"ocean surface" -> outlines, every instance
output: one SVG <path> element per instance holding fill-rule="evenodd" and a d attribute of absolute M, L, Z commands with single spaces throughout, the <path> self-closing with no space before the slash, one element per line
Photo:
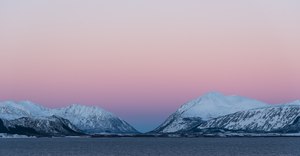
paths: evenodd
<path fill-rule="evenodd" d="M 236 156 L 259 156 L 257 155 L 266 156 L 300 156 L 300 137 L 267 137 L 265 138 L 47 138 L 25 139 L 0 139 L 0 156 L 58 156 L 62 155 L 79 156 L 140 156 Z"/>

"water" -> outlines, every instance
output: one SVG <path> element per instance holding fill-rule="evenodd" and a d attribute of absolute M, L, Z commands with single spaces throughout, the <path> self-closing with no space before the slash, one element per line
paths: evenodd
<path fill-rule="evenodd" d="M 27 156 L 50 156 L 54 155 L 57 156 L 61 155 L 84 156 L 93 156 L 97 155 L 104 156 L 150 156 L 148 155 L 159 156 L 206 156 L 255 156 L 259 155 L 266 156 L 275 156 L 279 155 L 284 156 L 289 156 L 300 155 L 300 138 L 285 137 L 269 138 L 58 138 L 20 139 L 0 139 L 0 156 L 14 156 L 18 155 Z"/>

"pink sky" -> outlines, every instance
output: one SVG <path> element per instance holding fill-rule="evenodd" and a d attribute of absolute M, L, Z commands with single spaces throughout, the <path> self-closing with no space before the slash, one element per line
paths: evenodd
<path fill-rule="evenodd" d="M 124 1 L 120 0 L 102 1 L 90 0 L 86 1 L 72 0 L 33 0 L 22 1 L 14 0 L 1 0 L 0 8 L 0 100 L 30 100 L 51 107 L 65 106 L 74 103 L 89 105 L 96 105 L 113 112 L 143 131 L 152 129 L 160 123 L 172 112 L 185 102 L 202 94 L 211 91 L 218 91 L 228 94 L 236 94 L 246 96 L 271 103 L 280 103 L 292 101 L 300 98 L 300 2 L 295 0 L 248 0 L 210 1 L 192 0 L 188 1 L 170 0 L 160 0 L 146 1 L 134 0 Z"/>

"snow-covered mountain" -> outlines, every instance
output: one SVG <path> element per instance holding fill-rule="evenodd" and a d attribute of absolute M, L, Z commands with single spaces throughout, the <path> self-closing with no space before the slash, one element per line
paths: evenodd
<path fill-rule="evenodd" d="M 114 134 L 123 133 L 138 133 L 138 131 L 133 128 L 133 127 L 123 120 L 122 120 L 113 114 L 102 109 L 98 107 L 93 106 L 91 107 L 79 105 L 72 105 L 67 107 L 53 110 L 52 112 L 56 115 L 69 120 L 69 121 L 77 127 L 84 132 L 88 134 L 107 133 L 116 133 Z"/>
<path fill-rule="evenodd" d="M 51 116 L 53 115 L 49 109 L 33 103 L 29 101 L 22 101 L 18 102 L 10 101 L 3 101 L 5 102 L 0 102 L 0 118 L 10 120 L 19 118 L 24 117 L 32 117 L 36 118 L 40 117 Z"/>
<path fill-rule="evenodd" d="M 201 124 L 196 128 L 192 129 L 192 131 L 197 132 L 212 133 L 212 131 L 225 132 L 253 133 L 300 133 L 300 101 L 288 104 L 280 105 L 269 107 L 253 109 L 245 111 L 242 111 L 227 115 L 216 118 L 208 121 Z"/>
<path fill-rule="evenodd" d="M 203 122 L 217 117 L 222 116 L 236 112 L 256 108 L 264 107 L 268 107 L 269 105 L 265 103 L 255 100 L 244 97 L 234 95 L 226 96 L 220 93 L 215 92 L 211 92 L 206 94 L 183 105 L 174 113 L 168 117 L 166 121 L 157 128 L 151 132 L 154 133 L 172 133 L 187 130 L 196 126 Z"/>
<path fill-rule="evenodd" d="M 78 129 L 67 120 L 56 116 L 52 116 L 48 117 L 43 117 L 35 118 L 27 117 L 23 117 L 16 119 L 9 120 L 5 119 L 0 119 L 0 129 L 1 133 L 14 134 L 24 135 L 31 136 L 66 136 L 83 135 L 83 133 L 81 133 L 79 129 Z"/>
<path fill-rule="evenodd" d="M 0 118 L 2 121 L 4 126 L 0 132 L 0 133 L 4 133 L 5 129 L 12 129 L 11 127 L 29 128 L 40 133 L 48 132 L 51 134 L 56 134 L 56 132 L 52 132 L 52 128 L 56 129 L 60 129 L 61 135 L 65 135 L 64 128 L 70 129 L 75 131 L 79 133 L 91 134 L 106 133 L 139 133 L 133 127 L 123 120 L 119 118 L 113 114 L 102 109 L 98 107 L 92 107 L 77 105 L 72 105 L 64 108 L 56 109 L 52 109 L 46 108 L 28 101 L 15 102 L 11 101 L 4 102 L 0 102 Z"/>

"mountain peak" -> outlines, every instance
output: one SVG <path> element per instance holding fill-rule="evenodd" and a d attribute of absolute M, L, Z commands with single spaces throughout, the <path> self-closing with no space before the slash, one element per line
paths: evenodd
<path fill-rule="evenodd" d="M 217 92 L 211 92 L 205 94 L 199 98 L 191 101 L 182 106 L 187 106 L 185 111 L 184 109 L 184 111 L 183 115 L 190 117 L 195 115 L 201 117 L 205 120 L 219 116 L 228 114 L 232 112 L 250 109 L 260 107 L 262 107 L 268 105 L 264 103 L 256 100 L 244 97 L 233 95 L 226 96 L 221 93 Z"/>
<path fill-rule="evenodd" d="M 201 97 L 224 97 L 225 95 L 220 92 L 212 91 L 213 92 L 208 92 L 202 95 Z"/>
<path fill-rule="evenodd" d="M 244 97 L 233 95 L 226 96 L 221 93 L 217 92 L 209 92 L 199 97 L 184 104 L 174 113 L 161 125 L 154 131 L 167 132 L 174 132 L 182 130 L 190 127 L 197 123 L 215 118 L 221 116 L 240 111 L 269 106 L 262 102 Z"/>
<path fill-rule="evenodd" d="M 116 116 L 111 113 L 99 107 L 95 106 L 88 106 L 77 104 L 73 104 L 64 108 L 60 108 L 66 112 L 72 112 L 72 114 L 75 114 L 85 116 L 98 116 L 96 115 L 105 116 Z"/>
<path fill-rule="evenodd" d="M 0 120 L 4 119 L 8 121 L 15 120 L 23 118 L 34 121 L 35 120 L 48 120 L 52 119 L 56 116 L 69 121 L 72 124 L 85 133 L 89 134 L 98 133 L 137 133 L 137 131 L 130 125 L 126 122 L 115 115 L 99 107 L 95 106 L 87 106 L 76 104 L 71 105 L 63 108 L 54 109 L 46 108 L 42 106 L 36 104 L 30 101 L 22 101 L 18 102 L 10 101 L 6 101 L 4 102 L 0 102 Z"/>
<path fill-rule="evenodd" d="M 38 105 L 30 101 L 21 101 L 17 102 L 13 101 L 3 101 L 5 102 L 0 102 L 0 111 L 1 115 L 0 116 L 3 118 L 15 119 L 16 118 L 30 116 L 40 117 L 41 116 L 50 116 L 50 114 L 48 112 L 48 108 Z"/>
<path fill-rule="evenodd" d="M 130 125 L 126 122 L 115 115 L 99 107 L 95 106 L 85 106 L 77 104 L 72 104 L 72 105 L 59 109 L 55 109 L 56 115 L 64 117 L 80 129 L 89 134 L 106 133 L 137 133 L 137 131 Z"/>
<path fill-rule="evenodd" d="M 286 104 L 289 105 L 300 105 L 300 100 L 296 100 L 294 101 Z"/>
<path fill-rule="evenodd" d="M 45 108 L 41 106 L 36 104 L 35 103 L 28 100 L 18 101 L 13 101 L 12 100 L 8 101 L 0 102 L 0 105 L 5 106 L 13 106 L 17 107 L 17 106 L 25 108 L 39 108 L 43 109 Z"/>

